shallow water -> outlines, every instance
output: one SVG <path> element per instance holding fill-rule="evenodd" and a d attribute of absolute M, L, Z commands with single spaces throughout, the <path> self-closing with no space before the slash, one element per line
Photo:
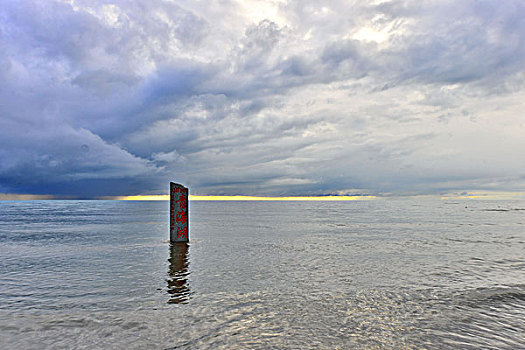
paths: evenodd
<path fill-rule="evenodd" d="M 452 201 L 376 200 L 349 202 L 191 202 L 190 244 L 170 246 L 168 242 L 168 202 L 85 201 L 0 201 L 0 349 L 105 349 L 109 348 L 136 349 L 327 349 L 346 348 L 510 349 L 525 348 L 525 205 L 523 201 Z"/>

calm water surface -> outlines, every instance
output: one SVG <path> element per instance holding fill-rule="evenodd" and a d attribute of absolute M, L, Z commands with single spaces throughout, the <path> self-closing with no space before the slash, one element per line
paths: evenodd
<path fill-rule="evenodd" d="M 169 246 L 168 202 L 82 201 L 0 201 L 0 349 L 350 349 L 525 349 L 525 201 L 449 201 L 377 200 L 349 202 L 191 202 L 191 244 Z"/>

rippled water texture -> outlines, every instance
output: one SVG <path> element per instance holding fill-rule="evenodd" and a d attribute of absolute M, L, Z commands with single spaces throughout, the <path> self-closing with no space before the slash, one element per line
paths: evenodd
<path fill-rule="evenodd" d="M 378 348 L 395 349 L 525 349 L 525 203 L 521 201 L 449 201 L 376 200 L 349 202 L 191 202 L 190 245 L 169 245 L 168 202 L 85 201 L 46 201 L 0 202 L 0 349 L 146 349 L 374 349 Z"/>

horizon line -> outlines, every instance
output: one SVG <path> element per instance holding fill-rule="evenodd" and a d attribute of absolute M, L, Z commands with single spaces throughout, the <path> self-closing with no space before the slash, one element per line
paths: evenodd
<path fill-rule="evenodd" d="M 366 195 L 368 196 L 336 196 L 332 195 L 326 196 L 285 196 L 281 197 L 277 196 L 257 196 L 235 195 L 231 196 L 225 195 L 193 195 L 189 194 L 189 201 L 267 201 L 341 201 L 364 200 L 376 199 L 376 196 Z M 168 195 L 135 195 L 131 196 L 118 196 L 113 199 L 120 200 L 141 200 L 160 201 L 164 200 L 169 201 L 171 197 Z"/>

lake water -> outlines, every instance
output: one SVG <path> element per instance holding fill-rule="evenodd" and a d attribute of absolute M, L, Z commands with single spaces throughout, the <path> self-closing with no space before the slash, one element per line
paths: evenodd
<path fill-rule="evenodd" d="M 525 201 L 374 200 L 347 202 L 192 202 L 190 206 L 190 244 L 169 247 L 168 202 L 94 201 L 0 201 L 0 349 L 216 349 L 525 349 Z"/>

